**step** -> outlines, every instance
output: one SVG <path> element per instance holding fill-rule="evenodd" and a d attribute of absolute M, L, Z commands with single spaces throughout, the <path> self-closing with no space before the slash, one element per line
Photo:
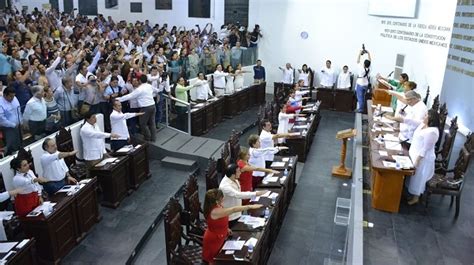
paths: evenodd
<path fill-rule="evenodd" d="M 191 171 L 197 168 L 198 166 L 196 161 L 192 160 L 174 157 L 170 156 L 165 156 L 161 161 L 163 166 L 171 168 L 179 169 L 180 170 Z"/>

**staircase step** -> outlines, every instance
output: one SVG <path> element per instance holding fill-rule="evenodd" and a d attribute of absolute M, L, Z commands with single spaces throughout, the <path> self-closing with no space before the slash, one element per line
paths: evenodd
<path fill-rule="evenodd" d="M 174 157 L 170 156 L 165 156 L 161 161 L 163 166 L 176 169 L 190 171 L 196 169 L 198 166 L 196 161 L 192 160 Z"/>

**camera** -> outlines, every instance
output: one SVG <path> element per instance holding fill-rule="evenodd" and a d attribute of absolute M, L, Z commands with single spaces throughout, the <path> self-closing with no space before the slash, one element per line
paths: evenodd
<path fill-rule="evenodd" d="M 363 43 L 362 46 L 361 56 L 367 53 L 369 52 L 365 49 L 365 45 Z"/>

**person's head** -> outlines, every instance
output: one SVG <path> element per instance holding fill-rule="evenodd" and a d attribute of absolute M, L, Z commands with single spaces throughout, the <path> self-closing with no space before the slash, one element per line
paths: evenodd
<path fill-rule="evenodd" d="M 233 73 L 233 67 L 229 64 L 226 68 L 226 72 L 229 73 Z"/>
<path fill-rule="evenodd" d="M 297 86 L 294 87 L 298 90 L 300 90 L 304 85 L 304 80 L 303 79 L 299 79 L 297 83 Z"/>
<path fill-rule="evenodd" d="M 405 92 L 405 97 L 408 105 L 413 106 L 418 103 L 421 99 L 421 96 L 419 94 L 412 90 Z"/>
<path fill-rule="evenodd" d="M 68 77 L 63 77 L 62 80 L 63 87 L 67 89 L 71 89 L 72 87 L 72 83 L 73 85 L 72 79 Z"/>
<path fill-rule="evenodd" d="M 286 69 L 290 69 L 291 68 L 291 64 L 290 63 L 286 63 L 285 67 L 286 65 Z"/>
<path fill-rule="evenodd" d="M 154 76 L 158 75 L 158 67 L 156 66 L 152 66 L 151 69 L 151 75 Z"/>
<path fill-rule="evenodd" d="M 119 112 L 123 111 L 122 110 L 122 105 L 120 101 L 118 100 L 114 100 L 113 105 L 113 109 Z"/>
<path fill-rule="evenodd" d="M 88 83 L 91 85 L 97 85 L 97 79 L 95 75 L 90 75 L 88 78 Z"/>
<path fill-rule="evenodd" d="M 204 201 L 203 212 L 204 216 L 207 218 L 212 210 L 216 205 L 222 205 L 224 196 L 223 192 L 219 189 L 211 189 L 206 192 L 206 193 Z"/>
<path fill-rule="evenodd" d="M 408 81 L 403 83 L 403 87 L 405 92 L 416 89 L 417 85 L 415 82 L 411 81 Z"/>
<path fill-rule="evenodd" d="M 48 99 L 52 99 L 54 95 L 53 92 L 53 91 L 49 86 L 48 88 L 47 86 L 43 88 L 44 93 L 44 97 Z"/>
<path fill-rule="evenodd" d="M 177 83 L 183 86 L 185 86 L 186 82 L 185 78 L 182 76 L 180 78 L 179 76 Z"/>
<path fill-rule="evenodd" d="M 364 66 L 365 68 L 369 68 L 371 64 L 371 61 L 369 60 L 364 60 Z"/>
<path fill-rule="evenodd" d="M 248 141 L 249 146 L 253 148 L 260 148 L 260 144 L 259 135 L 253 134 L 249 136 Z"/>
<path fill-rule="evenodd" d="M 270 121 L 266 119 L 262 119 L 264 120 L 261 120 L 260 125 L 262 129 L 268 132 L 271 131 L 272 127 L 272 125 Z"/>
<path fill-rule="evenodd" d="M 55 140 L 52 138 L 47 138 L 43 141 L 42 148 L 43 150 L 49 152 L 47 153 L 53 154 L 57 152 L 57 146 Z"/>
<path fill-rule="evenodd" d="M 44 87 L 39 85 L 34 85 L 36 86 L 33 86 L 31 90 L 32 90 L 32 92 L 33 96 L 34 96 L 40 99 L 43 98 L 44 94 Z"/>
<path fill-rule="evenodd" d="M 203 72 L 199 72 L 198 75 L 198 79 L 203 80 L 205 80 L 205 76 Z"/>
<path fill-rule="evenodd" d="M 244 161 L 247 162 L 248 162 L 249 158 L 250 158 L 248 150 L 248 148 L 242 147 L 240 147 L 240 149 L 238 157 L 239 159 Z"/>
<path fill-rule="evenodd" d="M 294 98 L 295 96 L 295 90 L 293 89 L 292 88 L 289 92 L 289 97 Z"/>
<path fill-rule="evenodd" d="M 261 66 L 262 62 L 259 58 L 256 62 L 257 66 Z"/>
<path fill-rule="evenodd" d="M 140 77 L 140 81 L 142 84 L 147 83 L 148 79 L 146 75 L 141 75 Z"/>
<path fill-rule="evenodd" d="M 111 68 L 111 73 L 113 77 L 117 77 L 120 73 L 120 71 L 118 67 L 118 65 L 117 67 L 116 65 Z"/>
<path fill-rule="evenodd" d="M 239 179 L 240 175 L 241 172 L 239 166 L 238 168 L 237 164 L 231 163 L 226 168 L 226 176 L 230 178 Z"/>
<path fill-rule="evenodd" d="M 434 109 L 430 109 L 424 118 L 424 123 L 429 127 L 434 127 L 438 128 L 440 125 L 440 120 L 439 113 Z"/>
<path fill-rule="evenodd" d="M 346 65 L 344 66 L 343 67 L 343 72 L 346 73 L 348 72 L 348 66 Z"/>
<path fill-rule="evenodd" d="M 236 47 L 240 47 L 241 45 L 241 44 L 238 40 L 236 43 Z"/>
<path fill-rule="evenodd" d="M 12 102 L 15 97 L 16 93 L 15 89 L 13 87 L 7 86 L 3 91 L 3 96 L 8 102 Z"/>
<path fill-rule="evenodd" d="M 86 123 L 87 122 L 92 125 L 95 125 L 96 121 L 97 123 L 96 115 L 92 112 L 88 111 L 90 112 L 88 112 L 84 115 L 84 119 Z"/>
<path fill-rule="evenodd" d="M 401 73 L 399 78 L 399 82 L 402 84 L 408 81 L 409 81 L 409 76 L 405 73 Z"/>
<path fill-rule="evenodd" d="M 222 65 L 221 64 L 217 64 L 216 66 L 216 70 L 218 71 L 222 71 Z"/>
<path fill-rule="evenodd" d="M 329 60 L 326 61 L 326 66 L 327 68 L 331 68 L 331 61 Z"/>
<path fill-rule="evenodd" d="M 17 157 L 13 159 L 12 159 L 10 163 L 10 167 L 15 171 L 21 173 L 27 173 L 30 169 L 30 167 L 28 162 L 26 159 L 22 159 Z"/>
<path fill-rule="evenodd" d="M 289 103 L 287 104 L 282 104 L 280 110 L 281 113 L 286 113 L 287 111 L 287 107 Z"/>
<path fill-rule="evenodd" d="M 111 76 L 109 84 L 111 87 L 117 87 L 118 85 L 118 77 L 116 76 Z"/>

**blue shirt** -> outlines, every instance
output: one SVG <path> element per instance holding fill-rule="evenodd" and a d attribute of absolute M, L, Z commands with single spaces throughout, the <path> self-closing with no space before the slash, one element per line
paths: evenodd
<path fill-rule="evenodd" d="M 20 124 L 20 119 L 21 121 L 22 117 L 20 110 L 20 105 L 18 100 L 15 96 L 11 102 L 7 101 L 4 97 L 0 97 L 0 127 L 5 127 L 14 128 Z"/>
<path fill-rule="evenodd" d="M 265 68 L 262 66 L 255 66 L 253 67 L 254 73 L 254 79 L 261 79 L 265 80 L 266 75 L 265 74 Z"/>
<path fill-rule="evenodd" d="M 7 75 L 11 73 L 12 72 L 12 68 L 10 63 L 8 57 L 1 53 L 0 54 L 0 75 Z"/>
<path fill-rule="evenodd" d="M 15 93 L 20 105 L 24 107 L 29 100 L 33 96 L 30 87 L 26 84 L 22 82 L 16 81 L 13 84 L 13 88 L 15 89 Z"/>

